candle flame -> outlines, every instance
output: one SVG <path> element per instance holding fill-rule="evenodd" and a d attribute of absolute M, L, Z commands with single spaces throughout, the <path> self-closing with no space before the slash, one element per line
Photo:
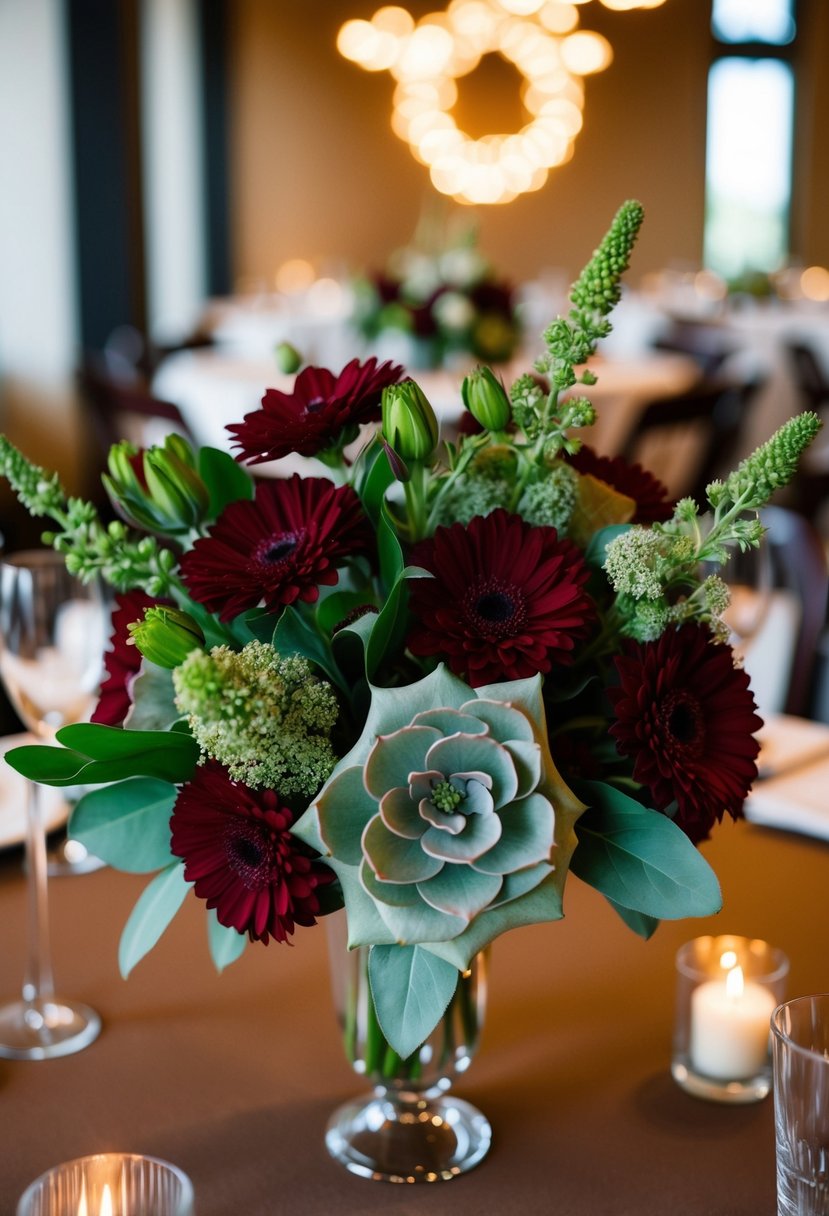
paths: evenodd
<path fill-rule="evenodd" d="M 82 1178 L 81 1187 L 81 1193 L 77 1216 L 88 1216 L 88 1209 L 86 1195 L 85 1179 Z"/>
<path fill-rule="evenodd" d="M 737 963 L 737 955 L 735 951 L 731 950 L 727 950 L 721 955 L 720 962 L 721 967 L 727 971 L 731 971 Z"/>
<path fill-rule="evenodd" d="M 727 997 L 731 999 L 738 999 L 743 996 L 744 988 L 744 977 L 742 968 L 739 966 L 734 966 L 727 974 L 725 983 Z"/>

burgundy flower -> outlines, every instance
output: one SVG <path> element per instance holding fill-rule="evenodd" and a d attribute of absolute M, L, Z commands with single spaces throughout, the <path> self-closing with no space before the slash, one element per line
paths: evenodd
<path fill-rule="evenodd" d="M 607 689 L 617 718 L 609 730 L 620 753 L 634 758 L 633 777 L 648 788 L 653 807 L 663 812 L 677 802 L 675 821 L 695 843 L 708 837 L 715 822 L 721 821 L 726 811 L 736 820 L 742 815 L 743 802 L 757 774 L 756 759 L 760 747 L 752 733 L 762 726 L 746 672 L 734 667 L 731 647 L 713 642 L 709 630 L 691 623 L 668 630 L 655 642 L 631 643 L 626 654 L 615 659 L 621 685 Z"/>
<path fill-rule="evenodd" d="M 665 521 L 673 515 L 673 504 L 669 501 L 667 488 L 653 475 L 638 464 L 630 464 L 621 457 L 601 457 L 585 444 L 579 452 L 568 457 L 568 461 L 579 473 L 591 475 L 608 484 L 620 493 L 632 498 L 636 504 L 636 512 L 631 522 L 638 524 Z"/>
<path fill-rule="evenodd" d="M 559 540 L 555 528 L 530 526 L 518 516 L 499 508 L 485 517 L 475 516 L 466 527 L 458 523 L 437 529 L 434 537 L 414 547 L 412 562 L 429 570 L 435 577 L 411 582 L 411 609 L 417 621 L 408 638 L 411 651 L 418 656 L 442 656 L 454 672 L 465 677 L 472 686 L 548 672 L 553 665 L 571 663 L 574 646 L 587 635 L 595 617 L 594 605 L 583 587 L 590 576 L 578 549 L 568 540 Z"/>
<path fill-rule="evenodd" d="M 380 416 L 380 399 L 383 388 L 398 381 L 404 369 L 389 362 L 379 365 L 374 357 L 363 364 L 354 358 L 337 376 L 325 368 L 307 367 L 297 375 L 292 394 L 269 388 L 262 399 L 261 408 L 246 415 L 242 422 L 227 427 L 239 449 L 237 459 L 253 464 L 279 459 L 293 452 L 311 457 L 336 442 L 345 427 L 378 420 Z"/>
<path fill-rule="evenodd" d="M 303 478 L 296 474 L 288 480 L 264 480 L 257 483 L 254 501 L 240 500 L 229 504 L 204 538 L 199 539 L 181 561 L 181 577 L 192 597 L 227 621 L 262 602 L 269 611 L 299 600 L 314 602 L 319 596 L 319 584 L 334 585 L 339 577 L 337 567 L 349 557 L 372 550 L 372 534 L 356 493 L 348 486 L 336 487 L 326 478 Z"/>
<path fill-rule="evenodd" d="M 98 705 L 91 717 L 92 722 L 113 726 L 121 726 L 132 705 L 132 684 L 141 667 L 142 655 L 136 646 L 128 642 L 128 624 L 143 619 L 144 609 L 159 602 L 139 590 L 116 594 L 111 620 L 112 630 L 109 649 L 103 657 L 107 676 L 100 689 Z"/>
<path fill-rule="evenodd" d="M 254 791 L 230 779 L 220 766 L 212 762 L 197 768 L 194 778 L 180 789 L 171 818 L 171 851 L 185 861 L 185 880 L 194 882 L 195 894 L 216 911 L 219 922 L 266 944 L 271 937 L 284 943 L 298 925 L 311 926 L 320 912 L 318 890 L 332 882 L 335 874 L 289 831 L 295 817 L 272 790 Z"/>

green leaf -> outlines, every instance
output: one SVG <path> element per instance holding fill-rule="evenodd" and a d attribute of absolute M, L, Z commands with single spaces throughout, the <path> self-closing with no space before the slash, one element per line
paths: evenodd
<path fill-rule="evenodd" d="M 459 974 L 455 967 L 418 946 L 394 946 L 372 946 L 369 957 L 369 981 L 379 1024 L 386 1039 L 401 1058 L 406 1058 L 422 1044 L 443 1016 L 456 988 Z"/>
<path fill-rule="evenodd" d="M 297 654 L 301 655 L 319 667 L 334 684 L 347 694 L 349 690 L 337 665 L 330 650 L 321 634 L 293 606 L 287 606 L 280 618 L 273 635 L 273 645 L 279 654 L 286 657 Z"/>
<path fill-rule="evenodd" d="M 192 884 L 184 880 L 184 863 L 178 862 L 157 874 L 140 896 L 124 928 L 119 945 L 119 968 L 123 978 L 127 978 L 132 969 L 155 945 L 179 909 Z"/>
<path fill-rule="evenodd" d="M 334 627 L 344 620 L 352 611 L 372 602 L 373 597 L 369 589 L 364 590 L 338 591 L 319 600 L 316 611 L 316 620 L 318 630 L 327 636 L 331 635 Z"/>
<path fill-rule="evenodd" d="M 239 958 L 245 950 L 248 940 L 247 935 L 236 930 L 222 925 L 218 920 L 215 909 L 210 909 L 208 913 L 208 940 L 211 956 L 216 969 L 220 972 Z"/>
<path fill-rule="evenodd" d="M 377 538 L 381 581 L 388 592 L 392 589 L 400 576 L 405 565 L 405 561 L 402 548 L 390 513 L 387 504 L 383 502 L 377 527 Z"/>
<path fill-rule="evenodd" d="M 254 494 L 253 480 L 250 475 L 229 453 L 210 447 L 202 447 L 198 454 L 198 471 L 209 492 L 209 515 L 211 519 L 216 519 L 231 501 L 252 499 Z"/>
<path fill-rule="evenodd" d="M 602 569 L 605 560 L 607 545 L 618 536 L 629 530 L 632 525 L 627 524 L 612 524 L 597 530 L 593 535 L 584 553 L 584 560 L 590 566 L 597 569 Z"/>
<path fill-rule="evenodd" d="M 153 731 L 135 731 L 94 724 L 75 724 L 60 729 L 55 736 L 62 748 L 37 745 L 18 747 L 6 753 L 7 762 L 25 777 L 53 786 L 104 784 L 135 776 L 146 776 L 177 783 L 190 779 L 198 760 L 199 749 L 192 737 L 183 730 Z"/>
<path fill-rule="evenodd" d="M 384 450 L 378 441 L 376 454 L 370 469 L 363 481 L 358 491 L 365 511 L 375 528 L 379 525 L 381 511 L 386 491 L 395 479 Z"/>
<path fill-rule="evenodd" d="M 714 872 L 687 836 L 669 819 L 657 811 L 645 807 L 619 790 L 603 783 L 590 781 L 578 784 L 577 792 L 589 805 L 576 825 L 578 845 L 571 860 L 571 869 L 581 879 L 624 908 L 658 919 L 679 919 L 689 916 L 704 916 L 719 911 L 722 902 L 719 886 Z"/>
<path fill-rule="evenodd" d="M 625 924 L 645 940 L 649 940 L 658 927 L 660 922 L 657 918 L 647 916 L 616 903 L 612 900 L 608 900 L 609 904 L 620 917 Z"/>
<path fill-rule="evenodd" d="M 172 671 L 150 662 L 145 658 L 142 663 L 141 671 L 133 683 L 132 692 L 133 704 L 129 711 L 125 720 L 125 725 L 128 729 L 141 731 L 166 730 L 175 722 L 182 718 L 181 711 L 176 707 Z"/>
<path fill-rule="evenodd" d="M 118 870 L 137 873 L 149 872 L 168 866 L 176 860 L 170 852 L 170 817 L 177 795 L 176 787 L 166 782 L 150 779 L 136 778 L 89 792 L 80 799 L 71 813 L 71 832 L 90 852 Z"/>

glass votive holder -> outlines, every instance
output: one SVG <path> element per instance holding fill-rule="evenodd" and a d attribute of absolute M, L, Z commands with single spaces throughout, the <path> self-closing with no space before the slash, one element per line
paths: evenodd
<path fill-rule="evenodd" d="M 778 1216 L 827 1216 L 829 1212 L 829 993 L 797 998 L 779 1006 L 772 1016 Z"/>
<path fill-rule="evenodd" d="M 188 1176 L 176 1166 L 156 1158 L 134 1154 L 113 1152 L 93 1155 L 57 1165 L 32 1182 L 18 1202 L 16 1216 L 192 1216 L 194 1209 L 193 1187 Z"/>
<path fill-rule="evenodd" d="M 676 956 L 677 988 L 674 1040 L 671 1073 L 679 1085 L 693 1096 L 725 1103 L 747 1103 L 762 1100 L 771 1090 L 770 1021 L 772 1012 L 783 999 L 789 964 L 784 953 L 763 940 L 731 935 L 700 937 L 682 946 Z"/>

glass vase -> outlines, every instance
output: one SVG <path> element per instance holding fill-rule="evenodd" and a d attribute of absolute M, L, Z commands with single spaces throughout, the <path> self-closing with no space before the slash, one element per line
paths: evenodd
<path fill-rule="evenodd" d="M 379 1026 L 368 984 L 368 947 L 347 951 L 345 918 L 337 914 L 327 918 L 333 997 L 347 1058 L 356 1072 L 373 1085 L 373 1091 L 344 1104 L 332 1114 L 325 1137 L 329 1153 L 352 1173 L 377 1181 L 408 1183 L 447 1181 L 477 1165 L 485 1157 L 491 1143 L 491 1128 L 485 1116 L 472 1105 L 448 1092 L 456 1075 L 466 1071 L 476 1051 L 483 1024 L 486 1001 L 486 954 L 478 954 L 464 973 L 442 1019 L 427 1040 L 408 1059 L 402 1059 L 386 1041 Z"/>

